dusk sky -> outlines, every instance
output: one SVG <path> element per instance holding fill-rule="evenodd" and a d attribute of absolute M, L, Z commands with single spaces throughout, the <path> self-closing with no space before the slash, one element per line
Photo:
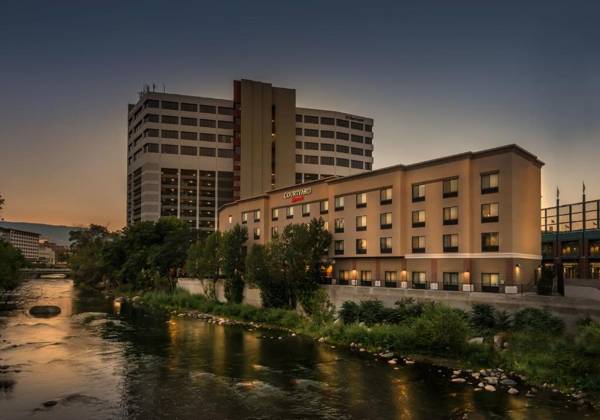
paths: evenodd
<path fill-rule="evenodd" d="M 543 170 L 543 205 L 551 205 L 558 185 L 564 202 L 580 200 L 582 180 L 587 183 L 588 198 L 600 198 L 600 1 L 496 1 L 336 2 L 332 1 L 272 2 L 230 0 L 221 2 L 69 2 L 4 1 L 0 18 L 0 192 L 6 199 L 6 207 L 0 216 L 7 220 L 75 225 L 104 224 L 115 230 L 125 225 L 127 104 L 135 102 L 144 83 L 165 85 L 168 92 L 231 99 L 233 79 L 248 78 L 297 89 L 297 105 L 338 110 L 374 117 L 375 169 L 397 163 L 411 163 L 450 154 L 516 143 L 537 155 L 546 165 Z"/>

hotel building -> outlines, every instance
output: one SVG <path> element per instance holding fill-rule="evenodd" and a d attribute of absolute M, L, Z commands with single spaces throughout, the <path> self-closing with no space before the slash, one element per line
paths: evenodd
<path fill-rule="evenodd" d="M 542 161 L 516 144 L 478 152 L 469 152 L 410 165 L 398 165 L 352 176 L 323 179 L 291 187 L 281 188 L 226 204 L 219 211 L 219 230 L 227 230 L 238 223 L 248 227 L 249 243 L 265 244 L 289 223 L 305 223 L 314 218 L 323 218 L 333 238 L 329 253 L 333 264 L 328 269 L 327 280 L 335 284 L 429 289 L 517 293 L 531 289 L 541 261 L 539 234 Z"/>
<path fill-rule="evenodd" d="M 14 247 L 20 250 L 23 255 L 28 261 L 37 262 L 39 258 L 39 241 L 40 235 L 36 233 L 24 231 L 16 229 L 4 227 L 0 227 L 0 240 L 3 240 L 9 243 Z"/>
<path fill-rule="evenodd" d="M 233 99 L 219 99 L 155 92 L 148 89 L 141 93 L 138 102 L 128 107 L 127 224 L 145 220 L 156 220 L 162 216 L 175 216 L 187 222 L 195 229 L 215 230 L 217 208 L 232 201 L 260 194 L 266 191 L 334 176 L 347 176 L 371 171 L 373 162 L 373 119 L 341 112 L 296 107 L 296 93 L 294 89 L 279 88 L 267 83 L 239 79 L 233 83 Z"/>

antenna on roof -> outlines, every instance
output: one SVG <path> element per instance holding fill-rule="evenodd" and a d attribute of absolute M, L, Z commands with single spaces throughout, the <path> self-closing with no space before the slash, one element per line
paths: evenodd
<path fill-rule="evenodd" d="M 166 93 L 166 90 L 165 85 L 166 84 L 162 83 L 163 91 L 163 93 Z"/>

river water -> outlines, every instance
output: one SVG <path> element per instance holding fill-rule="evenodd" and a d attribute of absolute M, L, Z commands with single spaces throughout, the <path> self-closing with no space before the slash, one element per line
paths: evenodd
<path fill-rule="evenodd" d="M 73 288 L 71 280 L 32 280 L 22 286 L 21 295 L 28 298 L 21 309 L 0 313 L 0 419 L 289 419 L 325 418 L 330 419 L 485 419 L 489 418 L 546 419 L 599 418 L 596 413 L 567 406 L 563 400 L 544 397 L 533 400 L 499 391 L 494 393 L 474 392 L 471 386 L 450 384 L 447 372 L 428 365 L 403 366 L 396 370 L 370 356 L 333 348 L 308 339 L 270 331 L 252 330 L 238 326 L 219 326 L 199 320 L 163 318 L 137 311 L 115 308 L 111 302 L 97 296 L 87 296 Z M 40 304 L 58 305 L 62 311 L 59 316 L 48 318 L 35 318 L 28 314 L 27 308 Z M 89 322 L 88 312 L 97 312 L 95 320 Z"/>

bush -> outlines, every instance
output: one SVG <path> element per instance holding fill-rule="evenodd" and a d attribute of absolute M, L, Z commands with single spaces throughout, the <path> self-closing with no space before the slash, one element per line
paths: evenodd
<path fill-rule="evenodd" d="M 565 324 L 561 319 L 553 315 L 548 311 L 535 308 L 527 308 L 517 312 L 514 316 L 514 331 L 534 332 L 555 335 L 562 335 L 565 329 Z"/>
<path fill-rule="evenodd" d="M 578 327 L 578 329 L 575 338 L 575 345 L 577 351 L 587 356 L 600 357 L 600 324 L 595 322 L 591 322 Z"/>
<path fill-rule="evenodd" d="M 512 327 L 512 317 L 507 311 L 501 310 L 503 311 L 496 311 L 495 318 L 495 327 L 497 330 L 504 331 L 510 330 Z"/>
<path fill-rule="evenodd" d="M 446 355 L 450 353 L 458 354 L 465 349 L 467 340 L 470 335 L 469 322 L 462 311 L 439 305 L 427 305 L 420 317 L 416 319 L 413 325 L 416 345 L 423 350 L 429 352 Z"/>
<path fill-rule="evenodd" d="M 493 306 L 486 304 L 473 304 L 471 309 L 470 316 L 471 322 L 474 327 L 479 330 L 494 329 L 496 326 L 496 312 Z"/>
<path fill-rule="evenodd" d="M 394 311 L 391 315 L 391 319 L 389 319 L 389 322 L 400 322 L 409 319 L 419 317 L 423 312 L 425 305 L 421 303 L 417 302 L 412 298 L 403 298 L 400 300 L 395 302 L 395 306 Z"/>
<path fill-rule="evenodd" d="M 538 280 L 537 287 L 537 293 L 540 295 L 552 295 L 553 291 L 554 279 L 554 271 L 548 267 L 544 267 L 544 268 L 541 274 L 541 278 Z"/>
<path fill-rule="evenodd" d="M 339 315 L 341 319 L 345 324 L 349 324 L 353 323 L 358 322 L 360 311 L 359 305 L 352 301 L 345 301 L 342 306 L 339 312 Z"/>
<path fill-rule="evenodd" d="M 368 325 L 371 325 L 384 322 L 388 313 L 385 308 L 382 302 L 377 300 L 369 300 L 367 301 L 362 301 L 360 304 L 359 317 L 359 321 L 364 323 Z"/>

